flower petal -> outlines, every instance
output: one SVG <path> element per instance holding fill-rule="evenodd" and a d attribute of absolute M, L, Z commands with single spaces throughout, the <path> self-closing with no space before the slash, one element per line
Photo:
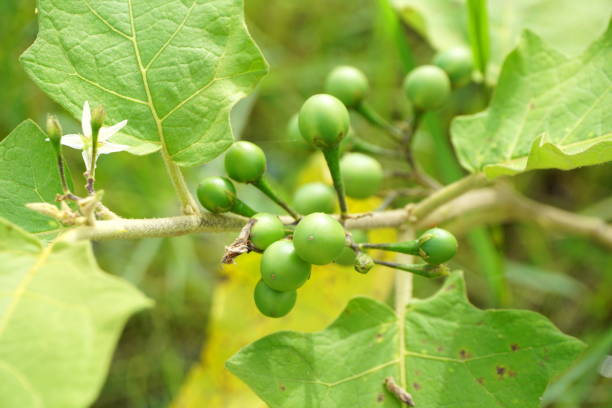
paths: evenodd
<path fill-rule="evenodd" d="M 90 167 L 91 161 L 89 152 L 87 150 L 83 150 L 82 153 L 83 161 L 84 159 L 86 169 L 89 174 L 90 171 Z"/>
<path fill-rule="evenodd" d="M 115 152 L 125 151 L 125 150 L 129 149 L 129 146 L 125 145 L 112 143 L 110 142 L 106 142 L 100 147 L 97 150 L 99 154 L 107 154 Z"/>
<path fill-rule="evenodd" d="M 88 138 L 92 138 L 91 116 L 91 112 L 90 107 L 88 101 L 85 101 L 84 106 L 83 104 L 82 121 L 82 125 L 83 135 Z"/>
<path fill-rule="evenodd" d="M 107 140 L 122 129 L 124 127 L 125 127 L 128 121 L 124 120 L 110 127 L 102 127 L 99 132 L 98 141 L 103 142 Z"/>
<path fill-rule="evenodd" d="M 81 135 L 75 134 L 70 134 L 62 136 L 61 141 L 62 144 L 72 148 L 81 150 L 84 146 L 83 140 Z"/>

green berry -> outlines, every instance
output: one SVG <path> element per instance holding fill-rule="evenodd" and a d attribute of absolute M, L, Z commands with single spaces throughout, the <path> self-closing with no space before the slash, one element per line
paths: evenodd
<path fill-rule="evenodd" d="M 415 69 L 407 75 L 404 84 L 404 89 L 407 96 L 412 102 L 416 108 L 424 110 L 434 110 L 441 107 L 449 97 L 450 93 L 450 81 L 447 75 L 441 68 L 431 65 L 425 65 Z"/>
<path fill-rule="evenodd" d="M 307 142 L 316 147 L 324 149 L 337 146 L 347 133 L 349 128 L 349 115 L 347 110 L 343 103 L 335 97 L 327 94 L 318 94 L 312 96 L 305 101 L 299 113 L 299 127 L 301 135 Z"/>
<path fill-rule="evenodd" d="M 276 318 L 284 316 L 289 313 L 296 303 L 297 293 L 295 290 L 283 292 L 277 291 L 267 286 L 263 280 L 260 280 L 257 284 L 254 291 L 254 300 L 257 307 L 262 314 L 268 317 Z"/>
<path fill-rule="evenodd" d="M 311 265 L 303 260 L 299 257 L 293 243 L 287 240 L 282 240 L 272 243 L 263 253 L 261 264 L 261 273 L 263 281 L 271 288 L 278 291 L 291 291 L 297 289 L 303 285 L 310 276 Z"/>
<path fill-rule="evenodd" d="M 313 213 L 302 218 L 296 227 L 294 233 L 293 240 L 296 252 L 303 260 L 309 263 L 317 265 L 323 265 L 333 262 L 341 253 L 345 246 L 345 231 L 341 224 L 329 215 L 322 213 Z"/>
<path fill-rule="evenodd" d="M 309 183 L 302 186 L 295 192 L 293 200 L 294 206 L 297 212 L 303 215 L 307 215 L 316 212 L 333 213 L 336 207 L 336 194 L 332 187 L 322 183 L 316 182 L 314 183 Z"/>
<path fill-rule="evenodd" d="M 230 178 L 238 182 L 249 183 L 257 181 L 261 179 L 266 170 L 266 158 L 263 150 L 253 143 L 245 141 L 240 141 L 233 144 L 228 150 L 225 155 L 225 169 Z"/>
<path fill-rule="evenodd" d="M 231 210 L 236 202 L 236 191 L 234 186 L 231 181 L 223 177 L 207 177 L 201 181 L 197 189 L 197 196 L 202 206 L 211 212 L 216 213 L 223 213 Z"/>
<path fill-rule="evenodd" d="M 340 168 L 344 184 L 345 192 L 349 197 L 361 199 L 367 198 L 375 194 L 379 191 L 381 185 L 384 178 L 383 169 L 379 162 L 375 159 L 367 155 L 360 153 L 350 153 L 345 155 L 340 162 Z"/>
<path fill-rule="evenodd" d="M 434 64 L 443 69 L 447 74 L 452 83 L 456 86 L 461 86 L 467 84 L 471 79 L 473 67 L 472 56 L 469 50 L 463 47 L 453 47 L 437 54 L 434 60 Z"/>
<path fill-rule="evenodd" d="M 441 228 L 433 228 L 424 232 L 419 239 L 419 254 L 427 263 L 435 265 L 441 264 L 448 261 L 456 254 L 458 245 L 457 241 L 453 234 Z"/>
<path fill-rule="evenodd" d="M 354 265 L 356 257 L 355 251 L 349 246 L 345 246 L 339 257 L 334 261 L 340 265 L 349 266 Z M 367 232 L 362 230 L 352 230 L 351 233 L 354 243 L 364 243 L 368 241 Z"/>
<path fill-rule="evenodd" d="M 332 70 L 328 76 L 325 83 L 325 92 L 336 97 L 349 108 L 354 108 L 361 104 L 369 87 L 367 77 L 358 69 L 351 66 L 340 66 Z"/>
<path fill-rule="evenodd" d="M 250 240 L 257 249 L 261 250 L 265 250 L 268 246 L 277 241 L 283 239 L 285 235 L 284 226 L 280 219 L 275 215 L 264 213 L 259 213 L 252 217 L 252 218 L 256 220 L 250 231 Z"/>

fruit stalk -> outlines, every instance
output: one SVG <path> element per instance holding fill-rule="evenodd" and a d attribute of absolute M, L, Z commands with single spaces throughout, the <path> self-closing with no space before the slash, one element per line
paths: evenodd
<path fill-rule="evenodd" d="M 403 264 L 378 260 L 373 260 L 376 264 L 415 274 L 421 276 L 429 278 L 435 278 L 444 276 L 448 275 L 449 270 L 447 266 L 443 265 L 419 264 Z"/>
<path fill-rule="evenodd" d="M 348 210 L 345 196 L 344 185 L 341 174 L 339 162 L 339 148 L 337 145 L 323 150 L 322 151 L 328 166 L 333 182 L 333 184 L 337 194 L 340 210 L 342 220 L 346 219 L 348 212 Z"/>
<path fill-rule="evenodd" d="M 388 136 L 396 143 L 401 142 L 402 136 L 402 132 L 396 127 L 389 123 L 372 108 L 367 104 L 367 103 L 363 102 L 357 106 L 354 110 L 358 113 L 373 125 L 385 131 Z"/>
<path fill-rule="evenodd" d="M 411 240 L 409 241 L 400 242 L 392 243 L 368 243 L 356 244 L 361 248 L 377 249 L 382 250 L 402 253 L 405 254 L 419 256 L 419 240 Z"/>
<path fill-rule="evenodd" d="M 298 213 L 294 210 L 283 200 L 279 197 L 265 177 L 262 177 L 258 180 L 251 183 L 268 197 L 282 208 L 296 220 L 299 220 L 300 217 Z"/>

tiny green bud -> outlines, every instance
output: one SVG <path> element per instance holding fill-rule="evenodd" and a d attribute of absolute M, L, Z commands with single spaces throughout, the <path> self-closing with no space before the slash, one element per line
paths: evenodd
<path fill-rule="evenodd" d="M 98 105 L 98 106 L 94 108 L 92 112 L 91 119 L 92 132 L 95 137 L 99 132 L 100 128 L 102 128 L 105 119 L 106 113 L 102 105 Z"/>
<path fill-rule="evenodd" d="M 50 141 L 55 151 L 59 156 L 62 133 L 62 129 L 60 124 L 57 118 L 53 115 L 48 115 L 46 124 L 47 132 Z"/>
<path fill-rule="evenodd" d="M 356 257 L 354 268 L 356 271 L 362 274 L 367 274 L 371 270 L 375 263 L 373 259 L 369 255 L 364 252 L 359 252 Z"/>

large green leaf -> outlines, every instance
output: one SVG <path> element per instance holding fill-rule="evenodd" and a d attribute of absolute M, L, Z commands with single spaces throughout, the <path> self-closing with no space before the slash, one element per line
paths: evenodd
<path fill-rule="evenodd" d="M 368 298 L 354 298 L 333 324 L 323 331 L 315 333 L 280 332 L 263 338 L 243 349 L 227 362 L 227 367 L 249 385 L 271 407 L 401 407 L 399 400 L 384 390 L 383 380 L 391 375 L 399 382 L 405 372 L 405 388 L 413 397 L 417 407 L 491 408 L 498 407 L 536 408 L 540 406 L 539 400 L 550 378 L 566 368 L 584 347 L 579 340 L 562 334 L 543 316 L 527 311 L 497 310 L 482 311 L 471 305 L 466 297 L 462 272 L 455 272 L 449 277 L 441 290 L 431 298 L 412 302 L 407 308 L 404 321 L 400 320 L 388 306 Z"/>
<path fill-rule="evenodd" d="M 225 150 L 233 140 L 229 122 L 229 113 L 233 105 L 250 91 L 267 70 L 267 65 L 248 33 L 244 21 L 242 0 L 82 0 L 39 0 L 40 31 L 35 43 L 21 56 L 25 69 L 44 91 L 76 116 L 80 117 L 83 102 L 88 99 L 93 105 L 104 104 L 111 123 L 128 118 L 129 124 L 115 141 L 132 145 L 134 153 L 149 153 L 164 145 L 172 160 L 183 166 L 195 165 L 211 160 Z"/>
<path fill-rule="evenodd" d="M 523 31 L 527 28 L 539 35 L 557 49 L 567 53 L 575 54 L 579 53 L 604 32 L 612 12 L 612 3 L 608 0 L 591 0 L 587 3 L 579 3 L 574 0 L 524 0 L 498 1 L 488 0 L 491 51 L 488 79 L 494 81 L 498 74 L 502 62 L 508 53 L 516 46 Z M 406 22 L 427 38 L 434 48 L 442 50 L 459 45 L 469 47 L 467 25 L 466 0 L 392 0 Z"/>
<path fill-rule="evenodd" d="M 23 122 L 0 143 L 0 216 L 31 232 L 45 232 L 59 228 L 58 222 L 49 217 L 44 216 L 25 207 L 25 203 L 44 202 L 55 203 L 55 195 L 62 192 L 56 156 L 50 143 L 45 142 L 46 134 L 32 121 L 28 120 Z"/>
<path fill-rule="evenodd" d="M 118 278 L 105 274 L 96 264 L 89 242 L 70 243 L 58 242 L 44 246 L 33 236 L 0 218 L 0 406 L 26 408 L 35 407 L 58 408 L 77 408 L 89 406 L 94 400 L 104 380 L 112 352 L 124 323 L 131 314 L 150 305 L 150 301 L 134 288 Z"/>
<path fill-rule="evenodd" d="M 486 111 L 470 116 L 454 119 L 451 130 L 453 142 L 462 165 L 472 172 L 483 170 L 490 177 L 513 174 L 532 169 L 556 168 L 566 170 L 582 166 L 597 164 L 612 160 L 612 64 L 612 27 L 580 56 L 569 59 L 550 48 L 538 37 L 527 31 L 517 49 L 510 54 L 506 60 L 490 106 Z"/>

